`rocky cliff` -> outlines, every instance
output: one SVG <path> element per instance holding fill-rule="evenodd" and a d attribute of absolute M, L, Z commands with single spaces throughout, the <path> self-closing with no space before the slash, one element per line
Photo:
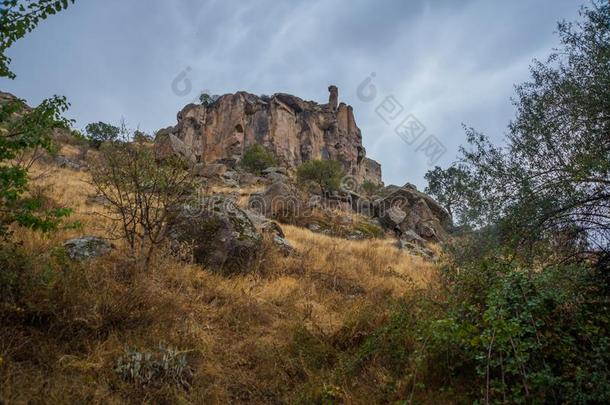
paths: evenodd
<path fill-rule="evenodd" d="M 195 161 L 207 164 L 218 163 L 233 165 L 239 162 L 245 150 L 253 144 L 260 144 L 274 153 L 281 164 L 289 169 L 294 169 L 303 162 L 315 159 L 331 159 L 340 161 L 344 165 L 345 173 L 355 177 L 360 182 L 368 180 L 381 184 L 381 166 L 375 161 L 366 157 L 361 132 L 356 123 L 352 107 L 338 101 L 338 90 L 336 86 L 329 86 L 329 104 L 321 104 L 311 101 L 305 101 L 295 96 L 279 93 L 272 96 L 258 96 L 244 92 L 223 95 L 209 105 L 190 104 L 178 113 L 176 126 L 159 131 L 156 142 L 159 154 L 179 153 Z"/>

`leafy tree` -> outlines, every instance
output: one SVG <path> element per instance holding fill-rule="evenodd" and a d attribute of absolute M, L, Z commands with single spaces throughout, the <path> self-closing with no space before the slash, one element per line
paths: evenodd
<path fill-rule="evenodd" d="M 105 142 L 109 142 L 116 141 L 121 134 L 121 128 L 113 125 L 102 122 L 95 123 L 91 123 L 86 126 L 85 129 L 87 136 L 92 147 L 98 148 Z"/>
<path fill-rule="evenodd" d="M 11 59 L 6 56 L 6 51 L 18 40 L 34 29 L 40 21 L 67 8 L 70 3 L 74 3 L 75 0 L 40 0 L 36 1 L 30 0 L 23 1 L 17 0 L 2 0 L 0 3 L 0 77 L 7 77 L 11 79 L 15 79 L 15 74 L 10 70 L 9 66 Z"/>
<path fill-rule="evenodd" d="M 254 144 L 245 150 L 241 162 L 242 167 L 248 171 L 255 174 L 260 175 L 263 169 L 277 165 L 277 162 L 272 152 L 263 147 L 262 145 Z"/>
<path fill-rule="evenodd" d="M 425 174 L 425 178 L 429 184 L 424 191 L 432 196 L 446 209 L 453 219 L 455 223 L 463 226 L 468 225 L 472 226 L 476 225 L 478 219 L 478 209 L 481 203 L 477 181 L 470 172 L 467 166 L 460 164 L 456 164 L 444 170 L 437 166 Z"/>
<path fill-rule="evenodd" d="M 608 250 L 610 246 L 610 134 L 610 7 L 607 1 L 595 0 L 591 6 L 581 8 L 581 19 L 573 23 L 562 21 L 557 28 L 562 46 L 544 62 L 536 61 L 531 68 L 532 80 L 517 87 L 517 96 L 514 102 L 517 108 L 517 118 L 510 124 L 506 148 L 492 146 L 487 137 L 472 129 L 467 129 L 468 148 L 463 149 L 463 161 L 480 181 L 480 193 L 485 196 L 485 218 L 489 223 L 500 222 L 517 246 L 535 246 L 538 242 L 566 229 L 579 229 L 595 250 Z"/>
<path fill-rule="evenodd" d="M 336 190 L 339 188 L 343 174 L 344 174 L 342 165 L 340 162 L 333 160 L 313 160 L 304 163 L 297 168 L 297 182 L 303 186 L 313 184 L 320 188 L 320 190 L 323 195 Z"/>
<path fill-rule="evenodd" d="M 166 224 L 170 208 L 182 201 L 187 194 L 193 190 L 192 176 L 181 159 L 177 157 L 168 158 L 161 162 L 155 160 L 154 151 L 145 144 L 122 142 L 104 143 L 100 149 L 99 159 L 91 164 L 92 182 L 99 195 L 105 197 L 109 204 L 108 215 L 115 226 L 109 231 L 126 241 L 134 256 L 142 260 L 143 267 L 146 269 L 157 246 L 165 240 Z"/>

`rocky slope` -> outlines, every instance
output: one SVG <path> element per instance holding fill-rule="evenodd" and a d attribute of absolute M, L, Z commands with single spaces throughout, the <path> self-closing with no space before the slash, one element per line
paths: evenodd
<path fill-rule="evenodd" d="M 355 121 L 352 107 L 338 101 L 338 89 L 334 86 L 329 86 L 329 104 L 321 104 L 311 101 L 305 101 L 295 96 L 279 93 L 270 97 L 258 96 L 244 92 L 223 95 L 209 106 L 190 104 L 178 113 L 176 126 L 161 130 L 157 135 L 157 150 L 160 155 L 178 153 L 194 161 L 206 164 L 221 163 L 231 166 L 236 164 L 250 145 L 261 144 L 275 154 L 281 165 L 292 171 L 303 162 L 314 159 L 331 159 L 341 161 L 346 173 L 360 182 L 367 180 L 382 184 L 380 163 L 366 157 L 365 149 L 362 144 L 362 134 Z"/>

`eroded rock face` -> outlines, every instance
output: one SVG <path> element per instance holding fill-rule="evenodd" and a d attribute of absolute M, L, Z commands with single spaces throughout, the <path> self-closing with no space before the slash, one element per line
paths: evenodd
<path fill-rule="evenodd" d="M 292 171 L 303 162 L 315 159 L 331 159 L 341 161 L 346 173 L 361 181 L 367 179 L 381 184 L 381 166 L 376 162 L 367 158 L 362 142 L 362 134 L 355 121 L 352 107 L 342 103 L 338 104 L 338 89 L 331 85 L 329 103 L 322 105 L 312 101 L 306 101 L 291 95 L 279 93 L 269 97 L 261 97 L 244 92 L 223 95 L 209 106 L 190 104 L 178 113 L 176 126 L 162 130 L 158 134 L 156 143 L 161 155 L 175 149 L 197 161 L 207 164 L 222 163 L 230 166 L 239 162 L 245 150 L 253 144 L 260 144 L 274 153 L 281 165 Z M 183 144 L 190 152 L 184 152 Z"/>

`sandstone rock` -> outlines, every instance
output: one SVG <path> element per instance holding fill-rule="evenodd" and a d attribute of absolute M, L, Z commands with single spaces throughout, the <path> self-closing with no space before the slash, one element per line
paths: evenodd
<path fill-rule="evenodd" d="M 80 261 L 95 258 L 107 254 L 113 249 L 113 245 L 106 240 L 95 236 L 83 236 L 65 241 L 63 245 L 67 255 L 70 259 Z"/>
<path fill-rule="evenodd" d="M 80 170 L 83 166 L 81 163 L 76 160 L 63 155 L 58 155 L 55 157 L 55 161 L 58 166 L 63 168 L 67 168 L 75 170 Z"/>
<path fill-rule="evenodd" d="M 293 247 L 285 237 L 285 235 L 280 225 L 273 221 L 268 219 L 263 216 L 251 211 L 246 210 L 246 213 L 259 233 L 269 235 L 274 245 L 278 247 L 281 252 L 286 256 L 291 254 L 295 251 Z"/>
<path fill-rule="evenodd" d="M 265 169 L 260 173 L 264 176 L 267 176 L 271 174 L 280 174 L 286 176 L 287 176 L 288 173 L 286 169 L 282 167 L 270 167 Z"/>
<path fill-rule="evenodd" d="M 105 196 L 101 195 L 90 195 L 86 197 L 85 203 L 88 205 L 101 205 L 105 206 L 110 204 L 110 202 Z"/>
<path fill-rule="evenodd" d="M 400 207 L 396 206 L 391 206 L 381 212 L 379 218 L 382 224 L 388 229 L 392 230 L 396 230 L 405 219 L 407 217 L 407 213 L 403 211 Z"/>
<path fill-rule="evenodd" d="M 295 219 L 304 214 L 305 207 L 298 192 L 293 186 L 283 182 L 277 182 L 270 185 L 263 193 L 251 195 L 248 203 L 249 209 L 266 217 L 277 220 L 281 222 L 293 223 Z"/>
<path fill-rule="evenodd" d="M 316 223 L 311 223 L 307 225 L 307 227 L 310 231 L 315 232 L 319 232 L 321 229 L 320 225 Z"/>
<path fill-rule="evenodd" d="M 173 249 L 183 257 L 226 274 L 233 273 L 245 273 L 251 270 L 253 261 L 261 244 L 261 238 L 252 222 L 244 211 L 237 207 L 233 201 L 223 197 L 217 196 L 203 199 L 200 207 L 185 205 L 175 208 L 168 223 L 168 235 Z"/>
<path fill-rule="evenodd" d="M 293 170 L 302 163 L 314 159 L 334 159 L 342 163 L 346 173 L 361 181 L 367 178 L 381 184 L 380 166 L 373 161 L 365 158 L 366 152 L 362 144 L 362 134 L 355 122 L 352 108 L 342 103 L 333 108 L 283 93 L 275 94 L 267 99 L 244 92 L 223 95 L 209 106 L 189 104 L 178 114 L 176 126 L 161 131 L 157 139 L 159 154 L 163 155 L 168 152 L 181 153 L 189 156 L 193 155 L 192 160 L 207 163 L 222 163 L 235 165 L 249 146 L 259 144 L 273 152 L 281 165 Z M 336 103 L 331 91 L 332 105 Z"/>
<path fill-rule="evenodd" d="M 228 169 L 226 165 L 218 163 L 214 164 L 205 164 L 199 163 L 195 165 L 194 170 L 195 175 L 207 178 L 220 178 Z"/>
<path fill-rule="evenodd" d="M 403 250 L 416 255 L 429 259 L 434 259 L 436 254 L 430 249 L 417 243 L 410 242 L 403 239 L 398 239 L 396 245 L 398 249 Z"/>
<path fill-rule="evenodd" d="M 403 187 L 389 186 L 381 191 L 382 197 L 375 202 L 375 210 L 384 226 L 394 231 L 399 235 L 409 231 L 413 231 L 425 239 L 436 241 L 441 241 L 447 239 L 447 230 L 451 228 L 451 218 L 444 208 L 429 196 L 418 191 L 413 185 L 408 184 Z"/>
<path fill-rule="evenodd" d="M 333 111 L 337 110 L 338 102 L 338 90 L 337 86 L 333 85 L 332 85 L 328 87 L 329 95 L 329 108 Z"/>
<path fill-rule="evenodd" d="M 155 152 L 156 158 L 161 160 L 166 159 L 172 156 L 178 156 L 193 164 L 199 160 L 190 145 L 186 144 L 182 140 L 166 130 L 160 130 L 155 139 Z"/>
<path fill-rule="evenodd" d="M 238 182 L 241 187 L 246 187 L 251 186 L 258 183 L 262 181 L 263 179 L 251 173 L 245 172 L 239 174 Z"/>

